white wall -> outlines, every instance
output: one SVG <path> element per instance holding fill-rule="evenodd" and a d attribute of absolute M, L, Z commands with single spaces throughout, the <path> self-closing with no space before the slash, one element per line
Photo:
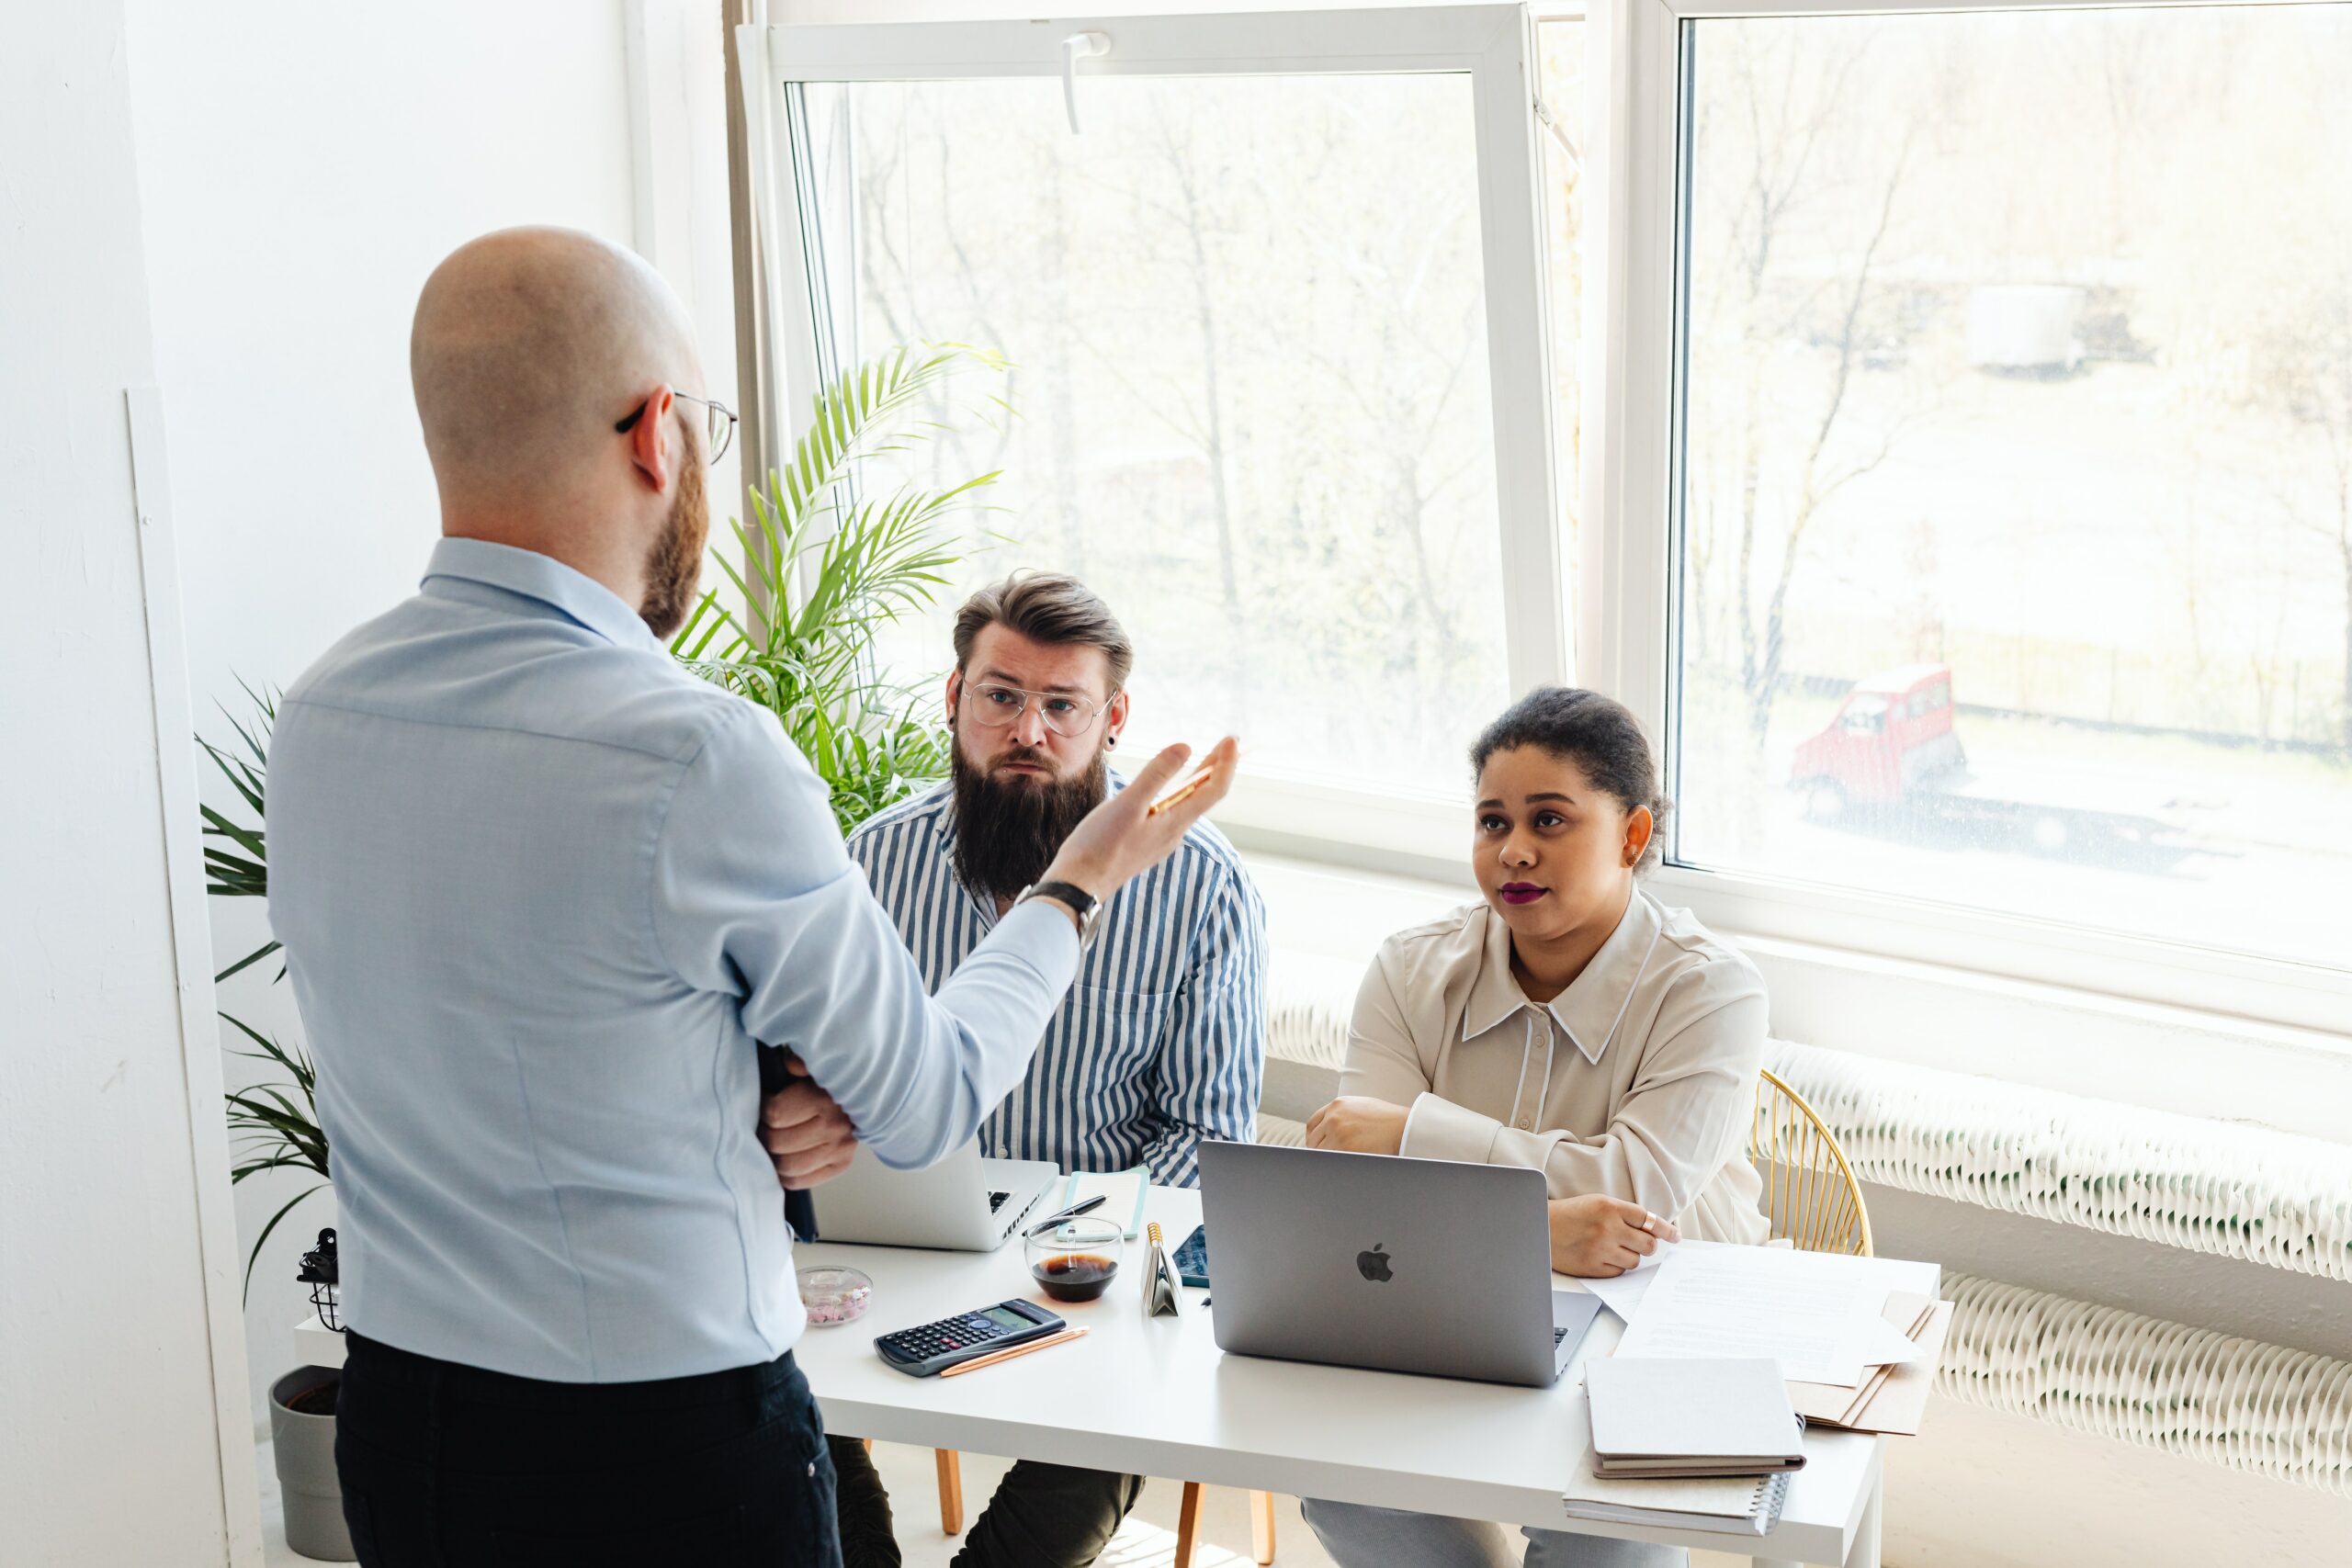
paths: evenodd
<path fill-rule="evenodd" d="M 458 243 L 492 229 L 534 221 L 575 226 L 644 250 L 695 310 L 716 395 L 731 400 L 733 371 L 718 23 L 716 5 L 582 0 L 421 0 L 391 10 L 247 0 L 227 6 L 130 0 L 130 62 L 158 370 L 171 420 L 197 726 L 210 739 L 230 735 L 215 701 L 245 716 L 236 678 L 283 686 L 345 631 L 411 593 L 438 529 L 436 503 L 410 398 L 406 342 L 415 294 L 432 267 Z M 334 1216 L 329 1194 L 299 1207 L 271 1237 L 254 1275 L 245 1329 L 255 1427 L 266 1427 L 266 1385 L 291 1364 L 290 1329 L 310 1309 L 293 1277 L 299 1253 Z M 220 1005 L 284 1041 L 301 1038 L 293 1002 L 271 962 L 225 981 Z M 243 1248 L 304 1181 L 278 1171 L 239 1188 L 236 1213 Z M 214 943 L 224 964 L 266 940 L 262 912 L 248 901 L 213 900 Z M 638 188 L 631 103 L 659 134 L 642 149 L 653 188 Z M 232 1084 L 271 1076 L 261 1064 L 227 1057 Z M 204 778 L 204 799 L 227 810 L 235 798 L 216 776 Z M 732 476 L 717 475 L 714 500 L 732 494 Z"/>
<path fill-rule="evenodd" d="M 143 563 L 124 396 L 153 377 L 121 0 L 13 8 L 0 73 L 0 458 L 7 476 L 8 613 L 0 618 L 0 1563 L 203 1565 L 259 1559 L 252 1462 L 237 1401 L 243 1367 L 213 1364 L 208 1319 L 230 1323 L 233 1254 L 217 1105 L 219 1080 L 202 1013 L 208 957 L 198 897 L 187 883 L 175 927 L 165 838 L 165 800 L 193 796 L 193 767 L 185 746 L 158 747 L 158 728 L 185 722 L 187 696 L 162 494 L 151 467 L 137 504 L 153 514 Z M 139 455 L 149 465 L 163 456 L 149 432 Z"/>

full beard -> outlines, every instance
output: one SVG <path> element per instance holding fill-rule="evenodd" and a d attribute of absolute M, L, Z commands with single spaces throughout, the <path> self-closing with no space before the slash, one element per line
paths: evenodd
<path fill-rule="evenodd" d="M 696 593 L 709 521 L 704 478 L 700 466 L 690 458 L 681 471 L 673 504 L 648 556 L 645 573 L 646 588 L 639 614 L 656 637 L 666 641 L 676 632 Z"/>
<path fill-rule="evenodd" d="M 958 877 L 974 894 L 1009 900 L 1040 879 L 1073 829 L 1107 795 L 1107 766 L 1099 747 L 1089 767 L 1073 777 L 1039 780 L 1033 775 L 1005 775 L 979 769 L 967 759 L 959 740 L 951 747 L 956 828 L 953 862 Z M 1050 770 L 1052 760 L 1041 751 L 1017 746 L 997 759 L 996 766 L 1023 761 Z"/>

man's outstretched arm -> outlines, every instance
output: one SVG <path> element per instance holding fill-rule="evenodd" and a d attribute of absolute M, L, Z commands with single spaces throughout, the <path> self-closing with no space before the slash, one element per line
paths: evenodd
<path fill-rule="evenodd" d="M 1041 898 L 1013 909 L 933 997 L 888 918 L 844 852 L 822 784 L 763 711 L 745 705 L 718 724 L 677 787 L 653 849 L 652 923 L 661 953 L 685 983 L 741 997 L 743 1026 L 757 1038 L 791 1048 L 881 1160 L 900 1168 L 929 1164 L 973 1136 L 985 1114 L 1015 1085 L 1075 973 L 1080 952 L 1074 917 L 1063 905 Z M 1185 829 L 1230 785 L 1233 753 L 1229 741 L 1216 751 L 1212 784 L 1181 806 L 1152 818 L 1144 808 L 1185 761 L 1182 748 L 1164 752 L 1136 777 L 1140 786 L 1106 801 L 1070 835 L 1049 874 L 1102 897 L 1172 851 Z"/>

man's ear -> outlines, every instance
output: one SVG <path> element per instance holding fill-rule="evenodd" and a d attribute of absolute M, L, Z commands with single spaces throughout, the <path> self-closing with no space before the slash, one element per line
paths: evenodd
<path fill-rule="evenodd" d="M 1112 697 L 1107 710 L 1105 732 L 1106 739 L 1115 740 L 1127 721 L 1129 714 L 1129 694 L 1124 687 Z"/>
<path fill-rule="evenodd" d="M 945 682 L 945 704 L 946 722 L 950 728 L 954 728 L 961 686 L 961 671 L 950 671 Z"/>
<path fill-rule="evenodd" d="M 671 436 L 668 416 L 674 405 L 673 391 L 664 384 L 651 389 L 640 407 L 639 418 L 628 434 L 631 463 L 639 471 L 647 487 L 658 493 L 667 491 L 682 455 L 677 443 Z"/>

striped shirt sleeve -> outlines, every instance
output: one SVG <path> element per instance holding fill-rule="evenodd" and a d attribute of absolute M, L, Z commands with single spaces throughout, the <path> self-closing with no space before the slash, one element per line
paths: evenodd
<path fill-rule="evenodd" d="M 1247 875 L 1228 865 L 1199 927 L 1179 996 L 1166 1028 L 1153 1074 L 1149 1125 L 1141 1157 L 1158 1184 L 1190 1187 L 1197 1185 L 1197 1150 L 1204 1138 L 1250 1142 L 1261 1088 L 1267 1003 L 1267 947 L 1263 902 Z"/>

